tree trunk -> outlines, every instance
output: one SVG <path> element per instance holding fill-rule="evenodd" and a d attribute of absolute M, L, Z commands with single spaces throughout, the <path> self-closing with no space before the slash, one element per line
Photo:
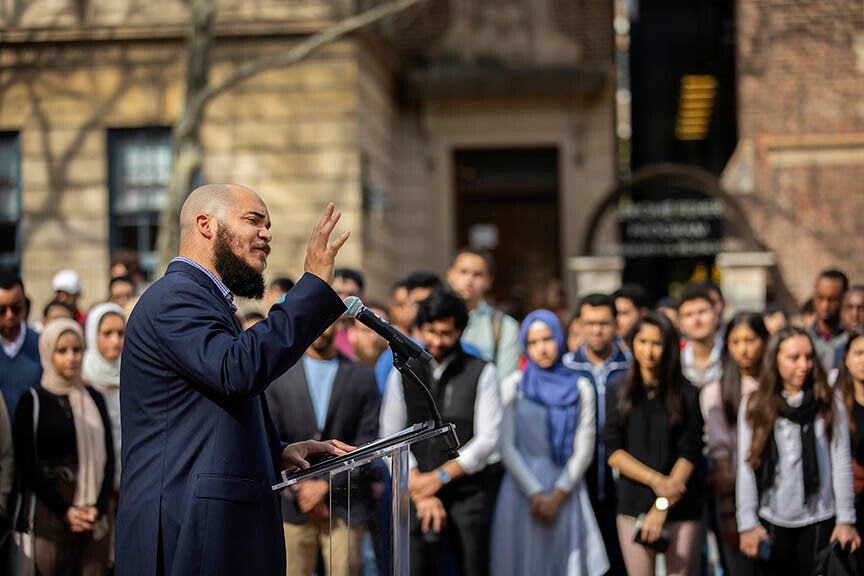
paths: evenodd
<path fill-rule="evenodd" d="M 208 85 L 210 54 L 213 37 L 212 25 L 215 14 L 214 0 L 185 0 L 190 8 L 190 26 L 187 35 L 187 86 L 183 110 L 174 127 L 173 134 L 173 164 L 166 205 L 160 215 L 157 247 L 162 271 L 179 250 L 179 217 L 182 206 L 202 168 L 203 156 L 200 129 L 206 105 L 214 98 L 247 79 L 262 72 L 285 67 L 301 62 L 323 46 L 349 34 L 429 0 L 395 0 L 378 4 L 370 9 L 340 21 L 329 28 L 311 36 L 285 52 L 252 60 L 242 65 L 232 74 L 215 85 Z"/>
<path fill-rule="evenodd" d="M 212 28 L 215 12 L 214 0 L 191 0 L 188 4 L 190 8 L 190 24 L 186 39 L 187 51 L 186 92 L 183 110 L 174 127 L 172 137 L 173 152 L 171 177 L 169 183 L 166 205 L 160 214 L 157 248 L 159 255 L 161 273 L 179 250 L 179 219 L 182 206 L 202 168 L 203 154 L 200 131 L 204 108 L 199 102 L 201 93 L 207 88 L 212 41 L 213 37 Z"/>

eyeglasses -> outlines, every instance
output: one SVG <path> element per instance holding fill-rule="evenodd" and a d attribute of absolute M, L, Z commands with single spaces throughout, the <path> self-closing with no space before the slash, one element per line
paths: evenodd
<path fill-rule="evenodd" d="M 24 303 L 15 303 L 17 304 L 5 305 L 0 305 L 0 316 L 5 316 L 9 310 L 13 315 L 17 315 L 21 313 L 24 309 Z"/>

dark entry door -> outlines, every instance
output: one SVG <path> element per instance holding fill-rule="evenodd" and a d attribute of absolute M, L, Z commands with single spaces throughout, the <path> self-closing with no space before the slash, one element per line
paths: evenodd
<path fill-rule="evenodd" d="M 554 279 L 561 278 L 559 207 L 558 152 L 555 148 L 516 148 L 512 149 L 488 149 L 458 150 L 454 151 L 457 236 L 457 245 L 489 249 L 496 265 L 496 276 L 490 299 L 515 316 L 522 317 Z"/>

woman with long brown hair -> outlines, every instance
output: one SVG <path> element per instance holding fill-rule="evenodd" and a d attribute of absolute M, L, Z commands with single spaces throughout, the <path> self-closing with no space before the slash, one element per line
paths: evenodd
<path fill-rule="evenodd" d="M 848 337 L 839 371 L 838 379 L 835 386 L 842 391 L 848 416 L 851 436 L 853 486 L 855 497 L 856 527 L 860 534 L 864 528 L 864 329 L 859 328 L 848 333 Z"/>
<path fill-rule="evenodd" d="M 698 401 L 698 391 L 684 377 L 681 369 L 679 336 L 669 319 L 660 312 L 650 312 L 635 323 L 628 337 L 628 345 L 634 356 L 630 373 L 607 386 L 606 419 L 604 438 L 610 467 L 619 469 L 617 531 L 629 576 L 653 576 L 655 572 L 655 554 L 664 550 L 668 575 L 687 576 L 695 571 L 703 502 L 699 467 L 702 449 L 703 422 Z"/>
<path fill-rule="evenodd" d="M 766 350 L 759 388 L 741 402 L 738 421 L 737 514 L 741 550 L 746 556 L 760 559 L 760 569 L 766 574 L 811 575 L 816 554 L 832 540 L 853 552 L 862 541 L 855 529 L 848 425 L 845 406 L 840 395 L 833 393 L 809 335 L 802 329 L 788 326 L 773 335 Z"/>
<path fill-rule="evenodd" d="M 741 398 L 757 389 L 765 348 L 770 337 L 761 315 L 753 312 L 738 312 L 726 326 L 721 354 L 722 378 L 708 384 L 701 391 L 700 400 L 705 426 L 708 457 L 712 465 L 712 482 L 718 533 L 720 537 L 721 551 L 725 571 L 736 576 L 746 576 L 756 572 L 755 561 L 740 554 L 734 502 L 737 447 L 737 415 Z"/>

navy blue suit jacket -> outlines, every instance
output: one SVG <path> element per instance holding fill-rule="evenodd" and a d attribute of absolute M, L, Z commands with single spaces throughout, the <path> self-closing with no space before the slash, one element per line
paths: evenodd
<path fill-rule="evenodd" d="M 315 275 L 305 274 L 282 302 L 271 309 L 268 318 L 243 333 L 224 297 L 205 273 L 181 261 L 170 264 L 165 276 L 148 289 L 137 304 L 128 322 L 121 367 L 122 479 L 116 531 L 116 574 L 129 575 L 171 575 L 216 574 L 285 575 L 285 552 L 278 498 L 270 489 L 280 468 L 281 447 L 262 392 L 301 357 L 307 347 L 344 311 L 344 305 L 330 287 Z"/>

